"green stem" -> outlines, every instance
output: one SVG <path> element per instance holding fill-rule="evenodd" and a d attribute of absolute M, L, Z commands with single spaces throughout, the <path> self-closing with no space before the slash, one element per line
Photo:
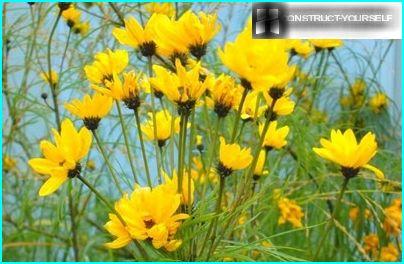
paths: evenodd
<path fill-rule="evenodd" d="M 239 119 L 240 121 L 242 109 L 247 95 L 249 91 L 248 89 L 244 88 L 244 89 L 237 112 L 236 117 L 234 123 L 231 140 L 231 143 L 233 143 L 236 137 L 239 124 Z"/>
<path fill-rule="evenodd" d="M 92 130 L 93 134 L 100 152 L 101 153 L 108 168 L 115 183 L 122 196 L 123 192 L 119 184 L 118 178 L 117 177 L 110 163 L 108 158 L 105 153 L 100 140 L 95 130 Z"/>
<path fill-rule="evenodd" d="M 190 115 L 186 114 L 181 116 L 180 127 L 180 135 L 181 133 L 179 148 L 179 153 L 178 180 L 178 193 L 182 194 L 182 186 L 184 171 L 185 155 L 186 145 L 187 129 L 187 125 L 189 116 Z"/>
<path fill-rule="evenodd" d="M 116 101 L 116 105 L 117 107 L 123 135 L 129 162 L 134 180 L 137 184 L 139 183 L 136 175 L 134 166 L 133 161 L 131 150 L 130 148 L 128 136 L 125 124 L 120 106 L 119 101 Z"/>
<path fill-rule="evenodd" d="M 68 204 L 70 212 L 70 220 L 72 235 L 72 242 L 74 257 L 75 261 L 79 261 L 79 250 L 77 234 L 76 218 L 75 209 L 73 205 L 72 188 L 72 183 L 70 180 L 69 184 L 68 197 Z"/>
<path fill-rule="evenodd" d="M 147 158 L 144 144 L 143 135 L 141 129 L 141 127 L 139 115 L 137 110 L 134 110 L 135 117 L 138 133 L 141 149 L 143 159 L 145 168 L 147 180 L 149 187 L 152 188 L 152 184 L 151 177 L 147 160 Z"/>
<path fill-rule="evenodd" d="M 317 93 L 318 84 L 323 77 L 326 67 L 324 64 L 324 62 L 326 66 L 329 57 L 329 52 L 325 61 L 326 54 L 324 53 L 327 51 L 323 50 L 321 53 L 320 61 L 318 67 L 315 81 L 313 87 L 312 93 L 311 100 L 308 110 L 308 114 L 310 114 L 312 110 L 314 103 L 316 97 L 318 92 Z"/>
<path fill-rule="evenodd" d="M 91 183 L 90 183 L 84 178 L 80 175 L 76 177 L 84 184 L 95 194 L 98 199 L 104 203 L 104 205 L 106 205 L 110 211 L 115 212 L 117 212 L 116 211 L 113 206 L 109 203 L 107 199 L 96 190 L 95 187 L 93 187 Z"/>

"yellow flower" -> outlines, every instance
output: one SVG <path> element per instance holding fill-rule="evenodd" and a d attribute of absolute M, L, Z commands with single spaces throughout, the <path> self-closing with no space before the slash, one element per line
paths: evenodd
<path fill-rule="evenodd" d="M 172 3 L 162 3 L 152 2 L 145 5 L 144 5 L 146 10 L 151 14 L 158 13 L 156 14 L 161 14 L 165 15 L 169 17 L 173 17 L 175 13 L 175 9 Z"/>
<path fill-rule="evenodd" d="M 288 53 L 286 50 L 286 44 L 284 40 L 272 40 L 252 39 L 252 31 L 250 22 L 243 31 L 239 34 L 234 42 L 228 42 L 223 49 L 218 49 L 218 54 L 223 64 L 239 76 L 243 87 L 248 90 L 252 89 L 262 91 L 266 91 L 272 87 L 284 87 L 293 77 L 295 67 L 288 66 Z M 271 54 L 271 56 L 267 56 L 264 54 Z"/>
<path fill-rule="evenodd" d="M 378 113 L 387 108 L 388 104 L 388 99 L 385 93 L 378 93 L 376 94 L 370 98 L 369 105 L 374 113 Z"/>
<path fill-rule="evenodd" d="M 107 115 L 110 111 L 112 107 L 112 98 L 104 95 L 97 93 L 92 96 L 85 94 L 83 100 L 75 99 L 69 103 L 65 103 L 65 108 L 72 114 L 78 117 L 83 120 L 85 126 L 90 130 L 97 130 L 100 120 Z"/>
<path fill-rule="evenodd" d="M 328 49 L 333 49 L 339 47 L 343 45 L 343 41 L 339 39 L 310 39 L 311 44 L 317 49 L 315 50 Z"/>
<path fill-rule="evenodd" d="M 393 200 L 392 204 L 388 207 L 384 209 L 384 213 L 385 217 L 383 225 L 383 227 L 387 234 L 394 235 L 392 236 L 397 236 L 401 233 L 402 227 L 402 213 L 401 202 L 401 198 L 398 198 Z"/>
<path fill-rule="evenodd" d="M 287 41 L 287 48 L 291 50 L 292 54 L 292 55 L 296 54 L 306 59 L 307 58 L 313 53 L 314 49 L 313 45 L 308 41 L 304 41 L 296 39 L 292 39 Z"/>
<path fill-rule="evenodd" d="M 203 142 L 203 137 L 200 135 L 196 135 L 196 145 L 198 149 L 198 150 L 202 151 L 204 147 Z"/>
<path fill-rule="evenodd" d="M 80 22 L 81 12 L 72 5 L 70 5 L 70 7 L 62 12 L 62 16 L 65 20 L 67 24 L 70 28 L 72 28 L 77 24 Z"/>
<path fill-rule="evenodd" d="M 363 79 L 359 78 L 358 79 L 357 78 L 353 84 L 352 83 L 351 89 L 354 96 L 364 95 L 363 94 L 367 86 L 366 82 Z"/>
<path fill-rule="evenodd" d="M 81 166 L 79 161 L 88 154 L 92 140 L 92 136 L 89 130 L 84 127 L 77 131 L 70 119 L 65 119 L 61 125 L 61 131 L 60 133 L 54 129 L 52 130 L 55 142 L 55 144 L 43 139 L 40 143 L 40 148 L 45 158 L 36 158 L 30 159 L 28 163 L 35 172 L 46 175 L 50 175 L 50 177 L 42 186 L 39 191 L 39 196 L 45 196 L 53 193 L 69 178 L 73 178 L 80 174 Z"/>
<path fill-rule="evenodd" d="M 110 220 L 104 226 L 109 233 L 117 238 L 113 241 L 105 244 L 106 247 L 114 249 L 123 247 L 127 245 L 133 240 L 150 240 L 154 248 L 158 249 L 163 247 L 168 251 L 174 251 L 181 245 L 182 241 L 174 238 L 177 231 L 181 224 L 181 220 L 188 218 L 188 214 L 176 214 L 181 201 L 181 195 L 176 193 L 167 191 L 168 186 L 162 184 L 152 189 L 148 188 L 143 188 L 136 186 L 134 191 L 130 196 L 124 195 L 119 201 L 115 203 L 115 209 L 122 218 L 123 222 L 114 214 L 109 215 Z"/>
<path fill-rule="evenodd" d="M 220 24 L 217 23 L 217 14 L 207 14 L 203 12 L 199 12 L 198 15 L 189 10 L 180 17 L 179 21 L 182 25 L 184 29 L 186 41 L 184 42 L 188 43 L 188 47 L 191 54 L 199 60 L 203 56 L 206 54 L 207 45 L 220 30 Z"/>
<path fill-rule="evenodd" d="M 292 91 L 292 89 L 291 88 L 284 91 L 282 97 L 276 100 L 273 110 L 275 114 L 279 116 L 283 116 L 291 114 L 294 110 L 295 104 L 295 102 L 290 99 L 290 95 Z M 268 106 L 272 106 L 273 100 L 273 99 L 268 93 L 264 92 L 263 94 L 265 99 Z"/>
<path fill-rule="evenodd" d="M 194 188 L 195 190 L 194 183 L 192 176 L 189 184 L 188 180 L 189 178 L 188 175 L 188 171 L 184 170 L 182 185 L 182 188 L 181 203 L 187 205 L 192 204 L 194 200 Z M 166 188 L 167 192 L 171 192 L 172 194 L 176 194 L 178 189 L 178 179 L 176 171 L 173 171 L 173 175 L 171 179 L 166 172 L 162 171 L 162 173 L 164 180 L 164 185 Z"/>
<path fill-rule="evenodd" d="M 166 141 L 170 138 L 172 134 L 172 129 L 171 131 L 172 126 L 173 118 L 168 111 L 161 110 L 161 111 L 155 113 L 156 124 L 156 128 L 157 140 L 160 147 L 164 146 Z M 149 112 L 149 120 L 142 124 L 141 127 L 142 132 L 145 134 L 147 139 L 151 141 L 155 140 L 154 134 L 153 121 L 153 114 Z M 174 121 L 174 133 L 178 133 L 180 128 L 180 119 L 178 116 Z"/>
<path fill-rule="evenodd" d="M 225 140 L 222 136 L 220 139 L 219 161 L 218 170 L 219 174 L 223 177 L 228 176 L 234 171 L 243 169 L 247 167 L 251 164 L 253 158 L 251 154 L 250 148 L 242 148 L 237 144 L 226 144 Z"/>
<path fill-rule="evenodd" d="M 140 93 L 142 86 L 138 83 L 141 76 L 136 74 L 134 70 L 129 72 L 123 73 L 123 83 L 115 72 L 111 81 L 106 80 L 105 87 L 96 85 L 92 85 L 93 89 L 101 93 L 111 97 L 116 100 L 123 101 L 128 108 L 134 110 L 138 109 L 141 103 L 140 98 Z"/>
<path fill-rule="evenodd" d="M 259 154 L 259 155 L 256 167 L 255 168 L 253 176 L 254 180 L 258 180 L 261 176 L 269 172 L 265 171 L 264 170 L 267 153 L 265 150 L 261 150 Z"/>
<path fill-rule="evenodd" d="M 95 161 L 91 159 L 89 161 L 88 159 L 86 166 L 89 171 L 94 171 L 96 168 Z"/>
<path fill-rule="evenodd" d="M 332 130 L 331 132 L 331 141 L 323 138 L 319 141 L 324 148 L 313 148 L 314 152 L 321 157 L 338 164 L 342 167 L 342 172 L 344 176 L 349 178 L 356 176 L 360 168 L 365 168 L 374 172 L 378 178 L 384 178 L 383 172 L 373 166 L 367 163 L 373 158 L 377 151 L 377 145 L 375 135 L 370 132 L 365 135 L 358 144 L 352 129 L 348 129 L 343 133 L 339 130 Z"/>
<path fill-rule="evenodd" d="M 17 165 L 17 161 L 13 158 L 9 156 L 5 155 L 3 158 L 3 170 L 6 172 L 13 170 L 16 166 Z"/>
<path fill-rule="evenodd" d="M 346 107 L 351 106 L 352 102 L 352 100 L 351 96 L 343 96 L 340 98 L 340 102 L 341 106 Z"/>
<path fill-rule="evenodd" d="M 399 256 L 400 256 L 398 249 L 391 243 L 389 243 L 387 247 L 382 247 L 380 255 L 379 261 L 391 262 L 395 262 L 399 260 Z"/>
<path fill-rule="evenodd" d="M 360 212 L 360 208 L 358 207 L 351 207 L 349 211 L 349 218 L 350 218 L 352 222 L 354 222 L 358 219 Z M 371 217 L 372 216 L 370 211 L 369 209 L 365 209 L 363 213 L 364 218 L 367 219 Z"/>
<path fill-rule="evenodd" d="M 138 22 L 134 17 L 130 17 L 127 19 L 125 19 L 125 29 L 118 28 L 114 28 L 112 34 L 121 44 L 129 46 L 136 49 L 139 49 L 143 56 L 151 56 L 155 54 L 157 47 L 154 41 L 155 37 L 155 28 L 159 26 L 156 22 L 156 16 L 153 15 L 147 22 L 144 28 Z"/>
<path fill-rule="evenodd" d="M 76 23 L 73 28 L 73 32 L 77 34 L 81 34 L 83 37 L 88 34 L 90 28 L 90 24 L 87 20 L 87 22 L 84 22 Z"/>
<path fill-rule="evenodd" d="M 264 139 L 263 146 L 265 149 L 270 150 L 274 148 L 276 149 L 280 149 L 287 144 L 287 142 L 286 138 L 289 132 L 289 128 L 288 126 L 284 126 L 280 128 L 276 128 L 278 124 L 277 121 L 271 121 Z M 264 126 L 265 125 L 261 124 L 259 126 L 259 131 L 260 135 L 262 134 Z"/>
<path fill-rule="evenodd" d="M 257 109 L 257 102 L 259 94 L 259 92 L 257 91 L 253 91 L 248 94 L 247 95 L 244 102 L 241 113 L 241 118 L 245 121 L 249 121 L 260 117 L 264 112 L 266 108 L 266 107 L 260 104 Z M 238 101 L 233 107 L 237 110 L 239 106 L 240 102 Z M 241 97 L 239 97 L 240 101 Z"/>
<path fill-rule="evenodd" d="M 51 69 L 51 74 L 49 79 L 49 75 L 48 71 L 42 72 L 40 75 L 43 80 L 49 84 L 50 82 L 54 87 L 58 82 L 58 75 L 56 71 L 52 70 Z"/>
<path fill-rule="evenodd" d="M 124 50 L 120 50 L 112 51 L 108 49 L 104 52 L 100 52 L 95 55 L 95 61 L 90 65 L 86 65 L 84 68 L 85 73 L 90 82 L 94 84 L 104 84 L 108 81 L 111 81 L 113 78 L 113 73 L 118 74 L 122 72 L 128 63 L 128 53 Z"/>
<path fill-rule="evenodd" d="M 293 227 L 298 228 L 302 227 L 301 219 L 304 215 L 304 214 L 300 206 L 294 201 L 287 198 L 281 198 L 278 202 L 278 207 L 280 211 L 280 216 L 278 220 L 278 224 L 283 224 L 287 221 L 292 224 Z"/>
<path fill-rule="evenodd" d="M 232 77 L 222 74 L 215 80 L 214 84 L 210 89 L 210 93 L 212 98 L 214 102 L 214 110 L 218 117 L 225 117 L 228 113 L 232 107 L 233 107 L 240 101 L 240 97 L 242 92 L 242 88 L 238 85 L 236 85 L 234 80 Z"/>
<path fill-rule="evenodd" d="M 379 243 L 379 239 L 377 235 L 375 234 L 369 234 L 363 238 L 364 244 L 363 248 L 367 253 L 371 253 L 372 255 L 376 255 L 377 250 L 378 252 Z"/>

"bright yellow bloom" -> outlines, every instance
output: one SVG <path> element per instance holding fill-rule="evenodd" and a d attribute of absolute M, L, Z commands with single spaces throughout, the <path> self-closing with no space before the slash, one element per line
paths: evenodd
<path fill-rule="evenodd" d="M 161 110 L 161 111 L 155 113 L 156 124 L 156 128 L 157 140 L 160 147 L 164 146 L 166 141 L 170 138 L 172 134 L 172 129 L 171 131 L 172 126 L 173 118 L 168 111 Z M 145 134 L 147 139 L 151 141 L 155 140 L 153 124 L 153 114 L 149 112 L 149 120 L 142 124 L 141 127 L 142 132 Z M 178 116 L 174 121 L 174 133 L 178 133 L 180 128 L 180 119 Z"/>
<path fill-rule="evenodd" d="M 380 255 L 379 261 L 391 262 L 395 262 L 399 260 L 400 253 L 399 252 L 395 245 L 391 243 L 389 243 L 387 247 L 382 247 Z"/>
<path fill-rule="evenodd" d="M 86 65 L 84 68 L 87 77 L 91 83 L 96 84 L 104 84 L 108 81 L 111 81 L 113 78 L 113 73 L 118 74 L 122 72 L 128 63 L 128 53 L 124 50 L 120 50 L 112 51 L 108 49 L 104 52 L 100 52 L 95 55 L 95 61 L 90 65 Z"/>
<path fill-rule="evenodd" d="M 89 94 L 85 94 L 82 101 L 78 99 L 74 99 L 69 103 L 65 103 L 65 108 L 72 114 L 78 117 L 83 120 L 86 127 L 90 130 L 94 130 L 98 128 L 98 125 L 101 119 L 107 115 L 111 111 L 113 101 L 110 97 L 97 93 L 92 96 L 92 98 Z"/>
<path fill-rule="evenodd" d="M 280 211 L 280 216 L 278 220 L 278 224 L 283 224 L 287 221 L 292 224 L 293 227 L 298 228 L 302 227 L 302 225 L 301 220 L 304 215 L 304 214 L 300 206 L 294 201 L 287 198 L 281 198 L 278 202 L 278 207 Z"/>
<path fill-rule="evenodd" d="M 237 144 L 226 144 L 225 140 L 222 136 L 220 139 L 219 161 L 218 171 L 221 176 L 228 176 L 234 171 L 243 169 L 247 167 L 251 164 L 253 158 L 251 154 L 250 148 L 242 148 Z"/>
<path fill-rule="evenodd" d="M 225 117 L 228 113 L 232 107 L 233 107 L 240 101 L 240 97 L 242 93 L 242 87 L 236 84 L 233 78 L 227 75 L 221 74 L 215 81 L 213 86 L 210 87 L 210 93 L 212 98 L 214 102 L 214 110 L 216 114 L 220 117 Z"/>
<path fill-rule="evenodd" d="M 181 245 L 182 241 L 174 238 L 177 231 L 180 226 L 180 221 L 189 217 L 187 214 L 176 214 L 181 201 L 181 195 L 176 193 L 167 191 L 168 186 L 163 184 L 150 189 L 137 186 L 130 196 L 124 195 L 119 201 L 115 203 L 115 209 L 123 219 L 123 223 L 114 213 L 109 215 L 110 220 L 104 226 L 109 233 L 117 238 L 113 241 L 105 244 L 106 247 L 114 249 L 123 247 L 127 245 L 133 240 L 150 240 L 155 249 L 163 247 L 168 251 L 174 251 Z"/>
<path fill-rule="evenodd" d="M 286 50 L 286 44 L 284 40 L 272 40 L 252 39 L 251 23 L 249 23 L 243 31 L 239 34 L 234 42 L 228 42 L 223 49 L 218 49 L 218 54 L 224 65 L 234 72 L 240 77 L 242 84 L 245 89 L 252 89 L 262 91 L 266 91 L 272 87 L 284 87 L 293 77 L 295 67 L 288 66 L 288 53 Z M 271 56 L 267 56 L 264 54 L 271 54 Z"/>
<path fill-rule="evenodd" d="M 292 54 L 296 54 L 306 59 L 307 58 L 313 53 L 314 49 L 313 45 L 308 41 L 304 41 L 296 39 L 290 39 L 292 40 L 287 40 L 287 48 L 291 50 Z"/>
<path fill-rule="evenodd" d="M 62 12 L 62 16 L 65 20 L 67 24 L 70 28 L 73 28 L 76 24 L 80 23 L 81 12 L 72 5 L 70 5 L 70 7 Z"/>
<path fill-rule="evenodd" d="M 363 247 L 364 249 L 367 253 L 371 253 L 372 255 L 376 255 L 379 245 L 379 239 L 377 235 L 375 234 L 370 234 L 366 236 L 363 239 L 364 246 Z"/>
<path fill-rule="evenodd" d="M 3 170 L 6 172 L 13 170 L 16 166 L 17 165 L 17 161 L 13 158 L 9 156 L 5 155 L 3 158 Z"/>
<path fill-rule="evenodd" d="M 364 92 L 367 86 L 366 82 L 363 79 L 359 78 L 358 79 L 357 78 L 353 84 L 352 83 L 351 89 L 354 96 L 362 95 Z"/>
<path fill-rule="evenodd" d="M 199 149 L 201 145 L 203 150 L 203 137 L 200 135 L 196 135 L 196 144 Z"/>
<path fill-rule="evenodd" d="M 188 171 L 184 170 L 182 185 L 182 188 L 181 203 L 187 205 L 192 204 L 194 200 L 194 188 L 195 190 L 194 183 L 192 177 L 190 183 L 188 181 L 189 177 L 188 176 Z M 167 192 L 171 192 L 172 194 L 176 194 L 178 189 L 178 177 L 176 171 L 173 172 L 173 174 L 172 178 L 167 174 L 163 171 L 162 172 L 162 173 L 164 180 L 165 185 Z M 191 175 L 192 176 L 192 172 Z"/>
<path fill-rule="evenodd" d="M 30 159 L 28 163 L 35 172 L 46 175 L 50 175 L 50 177 L 42 186 L 39 191 L 39 196 L 45 196 L 51 194 L 57 190 L 68 178 L 72 178 L 76 176 L 80 173 L 81 167 L 79 161 L 88 154 L 92 140 L 92 136 L 89 130 L 84 127 L 77 131 L 70 119 L 65 119 L 61 125 L 61 131 L 60 133 L 54 129 L 52 130 L 55 142 L 55 144 L 43 139 L 40 143 L 40 148 L 45 158 L 36 158 Z"/>
<path fill-rule="evenodd" d="M 266 107 L 260 104 L 257 109 L 257 102 L 259 94 L 259 92 L 257 91 L 253 91 L 248 94 L 247 95 L 244 102 L 241 113 L 241 118 L 245 121 L 247 121 L 255 119 L 260 117 L 264 112 L 266 108 Z M 239 101 L 233 106 L 237 110 L 239 106 L 240 102 Z M 240 101 L 241 97 L 239 97 Z"/>
<path fill-rule="evenodd" d="M 173 17 L 175 13 L 175 9 L 173 4 L 171 3 L 162 3 L 152 2 L 145 5 L 144 5 L 146 10 L 151 14 L 158 13 L 156 14 L 161 14 L 165 15 L 169 17 Z"/>
<path fill-rule="evenodd" d="M 339 47 L 343 45 L 343 41 L 339 39 L 310 39 L 311 44 L 317 49 L 331 49 Z"/>
<path fill-rule="evenodd" d="M 259 154 L 258 160 L 256 166 L 254 170 L 253 178 L 256 180 L 258 180 L 260 176 L 261 176 L 268 173 L 268 171 L 264 171 L 265 164 L 267 153 L 265 150 L 261 150 Z"/>
<path fill-rule="evenodd" d="M 49 79 L 49 75 L 48 71 L 42 72 L 40 75 L 43 80 L 49 84 L 50 82 L 54 87 L 58 82 L 58 75 L 56 71 L 52 70 L 51 69 L 51 74 Z"/>
<path fill-rule="evenodd" d="M 290 99 L 290 95 L 293 89 L 289 88 L 283 93 L 282 97 L 276 100 L 273 111 L 276 115 L 283 116 L 291 114 L 294 110 L 295 104 L 295 102 Z M 273 99 L 267 92 L 263 93 L 265 99 L 268 106 L 272 106 L 273 100 Z"/>
<path fill-rule="evenodd" d="M 118 28 L 114 28 L 112 34 L 121 44 L 126 45 L 139 50 L 145 56 L 151 56 L 155 54 L 157 47 L 154 41 L 155 37 L 155 29 L 159 26 L 156 22 L 156 16 L 153 15 L 147 22 L 144 28 L 142 26 L 134 17 L 130 17 L 127 19 L 125 19 L 125 29 Z"/>
<path fill-rule="evenodd" d="M 388 104 L 388 99 L 386 94 L 384 93 L 378 93 L 376 94 L 370 98 L 369 105 L 374 113 L 378 113 L 387 108 Z"/>
<path fill-rule="evenodd" d="M 345 177 L 351 177 L 356 176 L 360 168 L 365 168 L 373 171 L 379 179 L 385 177 L 380 170 L 368 164 L 368 163 L 375 155 L 377 151 L 377 143 L 374 134 L 370 132 L 365 135 L 358 144 L 352 129 L 348 129 L 343 133 L 339 130 L 333 130 L 331 132 L 331 141 L 323 138 L 319 141 L 324 148 L 313 148 L 314 152 L 321 157 L 338 164 L 342 167 L 342 171 Z"/>
<path fill-rule="evenodd" d="M 387 234 L 394 235 L 392 236 L 397 236 L 401 233 L 402 227 L 402 209 L 401 198 L 398 198 L 393 200 L 391 205 L 388 207 L 384 209 L 384 213 L 385 217 L 383 225 L 383 227 Z"/>
<path fill-rule="evenodd" d="M 87 35 L 90 29 L 90 23 L 88 21 L 84 22 L 76 23 L 73 28 L 73 32 L 77 34 L 81 34 L 83 37 Z"/>
<path fill-rule="evenodd" d="M 280 149 L 285 146 L 287 142 L 286 138 L 290 130 L 288 126 L 284 126 L 280 128 L 276 128 L 278 124 L 277 121 L 271 121 L 264 139 L 263 145 L 266 149 L 270 150 L 274 148 L 276 149 Z M 261 124 L 259 126 L 259 131 L 260 135 L 262 134 L 264 126 L 265 125 Z"/>

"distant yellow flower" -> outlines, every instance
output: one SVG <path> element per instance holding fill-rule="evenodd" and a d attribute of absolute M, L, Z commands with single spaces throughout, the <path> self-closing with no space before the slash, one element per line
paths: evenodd
<path fill-rule="evenodd" d="M 188 171 L 184 170 L 182 185 L 182 188 L 181 203 L 187 205 L 192 204 L 194 200 L 194 182 L 191 176 L 191 182 L 188 182 L 189 177 L 188 176 Z M 166 188 L 167 192 L 172 192 L 170 193 L 176 194 L 178 189 L 178 177 L 176 171 L 173 172 L 172 178 L 166 173 L 163 170 L 162 173 L 164 180 L 164 185 Z M 190 184 L 190 189 L 189 187 Z"/>
<path fill-rule="evenodd" d="M 241 113 L 241 118 L 245 121 L 249 121 L 259 117 L 264 113 L 266 108 L 265 106 L 260 104 L 257 109 L 257 102 L 259 94 L 259 92 L 255 91 L 253 91 L 248 94 L 247 95 L 244 102 Z M 237 110 L 239 106 L 240 102 L 238 101 L 233 107 Z"/>
<path fill-rule="evenodd" d="M 331 50 L 332 49 L 339 47 L 343 45 L 343 41 L 339 39 L 310 39 L 311 44 L 317 49 L 315 50 L 327 49 Z"/>
<path fill-rule="evenodd" d="M 353 84 L 352 83 L 351 90 L 354 96 L 364 95 L 363 94 L 367 86 L 366 82 L 362 79 L 361 78 L 357 78 Z"/>
<path fill-rule="evenodd" d="M 278 207 L 280 211 L 280 216 L 278 220 L 278 224 L 283 224 L 287 221 L 292 224 L 293 227 L 298 228 L 302 227 L 303 226 L 301 222 L 301 220 L 304 215 L 304 214 L 300 206 L 294 201 L 287 198 L 281 198 L 278 202 Z"/>
<path fill-rule="evenodd" d="M 220 139 L 219 161 L 218 170 L 219 174 L 223 177 L 229 176 L 233 171 L 243 169 L 247 167 L 251 164 L 253 158 L 251 154 L 250 148 L 242 148 L 237 144 L 226 144 L 225 140 L 222 136 Z"/>
<path fill-rule="evenodd" d="M 386 233 L 390 235 L 397 236 L 401 233 L 402 227 L 402 207 L 401 198 L 398 198 L 393 200 L 391 205 L 388 207 L 384 209 L 384 213 L 385 217 L 383 225 L 383 227 Z"/>
<path fill-rule="evenodd" d="M 139 83 L 140 74 L 136 74 L 134 70 L 129 72 L 123 73 L 123 84 L 117 73 L 114 73 L 111 81 L 106 81 L 104 86 L 92 85 L 93 89 L 101 93 L 111 97 L 116 100 L 123 101 L 128 108 L 133 110 L 137 110 L 141 103 L 140 98 L 140 94 L 142 87 Z"/>
<path fill-rule="evenodd" d="M 238 85 L 237 85 L 232 77 L 222 74 L 215 80 L 214 84 L 210 89 L 210 93 L 212 98 L 214 102 L 214 110 L 218 117 L 223 117 L 227 116 L 228 112 L 239 102 L 242 91 L 242 88 Z"/>
<path fill-rule="evenodd" d="M 144 5 L 146 10 L 151 14 L 158 13 L 156 14 L 161 14 L 165 15 L 169 17 L 173 17 L 175 13 L 175 9 L 173 3 L 162 3 L 152 2 Z"/>
<path fill-rule="evenodd" d="M 85 126 L 90 130 L 97 130 L 100 120 L 107 115 L 110 111 L 112 107 L 112 98 L 104 95 L 97 93 L 92 96 L 92 98 L 89 94 L 85 94 L 82 101 L 78 99 L 74 99 L 69 103 L 65 103 L 65 108 L 72 114 L 78 117 L 83 120 Z"/>
<path fill-rule="evenodd" d="M 359 207 L 352 207 L 351 209 L 350 207 L 349 213 L 349 217 L 351 220 L 351 221 L 355 222 L 357 219 L 359 215 L 360 211 Z"/>
<path fill-rule="evenodd" d="M 61 131 L 60 133 L 54 129 L 52 130 L 55 142 L 55 144 L 43 139 L 40 143 L 40 148 L 45 158 L 36 158 L 30 159 L 28 163 L 34 171 L 41 174 L 50 175 L 50 177 L 42 186 L 39 191 L 39 196 L 45 196 L 53 193 L 69 178 L 73 178 L 80 174 L 81 168 L 79 161 L 88 154 L 92 140 L 92 136 L 89 130 L 84 127 L 77 131 L 70 119 L 65 119 L 61 125 Z"/>
<path fill-rule="evenodd" d="M 126 45 L 139 50 L 143 56 L 152 56 L 156 53 L 157 47 L 155 41 L 155 28 L 159 26 L 156 23 L 156 16 L 153 15 L 147 22 L 143 29 L 142 25 L 132 16 L 125 20 L 125 29 L 118 28 L 114 28 L 112 34 L 121 44 Z"/>
<path fill-rule="evenodd" d="M 269 125 L 267 132 L 264 139 L 263 146 L 265 149 L 270 150 L 274 148 L 276 149 L 280 149 L 285 146 L 287 142 L 286 138 L 289 132 L 289 128 L 288 126 L 284 126 L 280 128 L 276 128 L 278 124 L 277 121 L 271 121 Z M 260 135 L 262 134 L 264 126 L 265 125 L 261 124 L 259 126 L 259 131 Z"/>
<path fill-rule="evenodd" d="M 399 260 L 400 253 L 399 252 L 397 248 L 391 243 L 389 243 L 387 247 L 382 247 L 381 249 L 379 261 L 391 262 L 395 262 Z"/>
<path fill-rule="evenodd" d="M 85 73 L 90 82 L 94 84 L 104 84 L 105 86 L 106 81 L 112 81 L 114 72 L 116 74 L 121 73 L 128 64 L 128 53 L 124 50 L 120 50 L 112 51 L 108 48 L 106 51 L 97 53 L 95 56 L 95 61 L 91 64 L 84 67 Z"/>
<path fill-rule="evenodd" d="M 358 144 L 352 129 L 348 129 L 343 133 L 339 130 L 331 130 L 331 141 L 323 138 L 319 141 L 324 148 L 313 148 L 314 152 L 321 157 L 343 166 L 341 170 L 344 176 L 349 178 L 356 176 L 360 169 L 361 168 L 365 168 L 373 171 L 379 179 L 385 177 L 381 171 L 368 163 L 373 158 L 377 151 L 377 145 L 375 135 L 370 132 L 365 135 Z"/>
<path fill-rule="evenodd" d="M 173 134 L 171 129 L 172 127 L 173 118 L 168 111 L 161 110 L 161 111 L 155 113 L 156 124 L 156 128 L 157 140 L 160 147 L 164 147 L 165 143 L 171 136 Z M 145 134 L 147 139 L 151 141 L 155 140 L 154 134 L 153 121 L 153 114 L 149 112 L 149 120 L 142 124 L 141 127 L 142 132 Z M 180 128 L 180 119 L 178 116 L 174 121 L 174 133 L 178 133 Z"/>
<path fill-rule="evenodd" d="M 370 98 L 369 105 L 374 113 L 378 113 L 387 108 L 388 104 L 388 99 L 386 94 L 384 93 L 378 93 L 376 94 Z"/>
<path fill-rule="evenodd" d="M 254 180 L 258 180 L 261 176 L 269 172 L 265 171 L 264 170 L 267 153 L 265 150 L 261 150 L 259 154 L 259 155 L 256 167 L 255 166 L 253 177 Z"/>
<path fill-rule="evenodd" d="M 79 34 L 84 37 L 85 36 L 87 35 L 90 29 L 90 24 L 87 20 L 87 22 L 81 22 L 74 25 L 73 30 L 74 33 Z"/>
<path fill-rule="evenodd" d="M 340 99 L 340 105 L 344 107 L 348 107 L 351 106 L 352 102 L 352 100 L 351 96 L 342 96 Z"/>
<path fill-rule="evenodd" d="M 372 255 L 376 255 L 379 245 L 379 239 L 377 235 L 375 234 L 370 234 L 366 236 L 363 239 L 364 246 L 363 247 L 364 249 L 367 253 L 371 253 Z"/>
<path fill-rule="evenodd" d="M 77 9 L 76 9 L 74 5 L 70 5 L 70 7 L 62 12 L 62 16 L 66 22 L 69 27 L 72 28 L 77 24 L 80 23 L 81 12 Z"/>
<path fill-rule="evenodd" d="M 54 87 L 58 82 L 58 75 L 56 71 L 52 70 L 51 69 L 51 74 L 49 79 L 49 75 L 48 71 L 42 72 L 40 75 L 43 80 L 49 84 L 50 82 Z"/>
<path fill-rule="evenodd" d="M 91 159 L 87 161 L 86 168 L 90 171 L 94 171 L 96 168 L 95 161 Z"/>
<path fill-rule="evenodd" d="M 13 170 L 16 166 L 17 165 L 17 161 L 13 158 L 9 156 L 5 155 L 4 157 L 3 155 L 3 170 L 6 172 Z"/>
<path fill-rule="evenodd" d="M 183 25 L 185 34 L 184 36 L 186 39 L 190 53 L 194 56 L 199 60 L 203 56 L 206 54 L 207 45 L 220 30 L 220 24 L 217 23 L 217 14 L 207 14 L 203 12 L 199 12 L 197 16 L 193 11 L 189 10 L 180 17 L 179 22 Z"/>
<path fill-rule="evenodd" d="M 296 39 L 292 39 L 287 41 L 287 46 L 291 51 L 292 55 L 296 54 L 306 59 L 307 58 L 313 53 L 314 49 L 313 45 L 308 41 L 304 41 Z"/>
<path fill-rule="evenodd" d="M 109 214 L 109 220 L 104 226 L 109 233 L 117 238 L 113 241 L 105 244 L 106 247 L 113 249 L 121 248 L 129 244 L 133 240 L 150 240 L 154 248 L 158 249 L 163 248 L 168 251 L 175 251 L 181 245 L 182 241 L 174 238 L 181 224 L 180 221 L 189 217 L 187 214 L 175 214 L 180 205 L 181 199 L 181 195 L 173 192 L 167 192 L 167 186 L 163 184 L 153 188 L 153 189 L 136 186 L 134 191 L 130 196 L 124 195 L 119 201 L 115 203 L 115 209 L 123 219 L 123 223 L 114 213 Z"/>
<path fill-rule="evenodd" d="M 279 116 L 283 116 L 291 114 L 294 110 L 295 104 L 295 102 L 289 98 L 290 95 L 292 91 L 292 89 L 288 89 L 284 91 L 282 96 L 278 99 L 276 101 L 273 109 L 274 113 L 275 114 Z M 265 99 L 268 106 L 272 106 L 273 102 L 274 99 L 267 93 L 263 93 Z"/>

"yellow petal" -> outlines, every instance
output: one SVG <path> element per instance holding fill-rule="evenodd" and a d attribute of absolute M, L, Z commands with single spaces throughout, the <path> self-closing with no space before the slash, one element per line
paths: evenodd
<path fill-rule="evenodd" d="M 46 196 L 51 194 L 57 190 L 68 178 L 67 175 L 65 177 L 53 176 L 50 177 L 41 187 L 39 191 L 39 195 L 42 196 Z"/>

